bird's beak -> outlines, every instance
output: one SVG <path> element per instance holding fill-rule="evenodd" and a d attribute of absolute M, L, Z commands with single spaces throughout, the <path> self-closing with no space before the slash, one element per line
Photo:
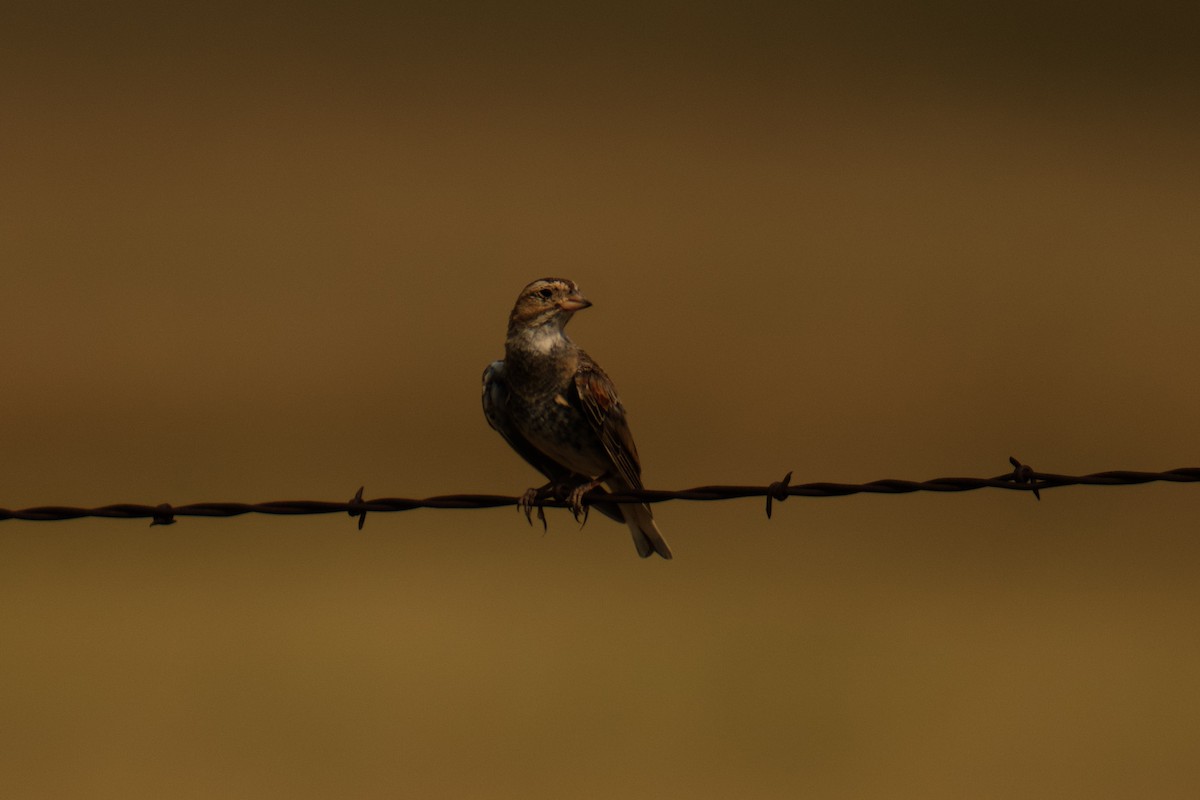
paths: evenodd
<path fill-rule="evenodd" d="M 559 303 L 559 307 L 563 310 L 570 312 L 578 311 L 589 307 L 593 304 L 578 292 L 575 292 L 562 299 Z"/>

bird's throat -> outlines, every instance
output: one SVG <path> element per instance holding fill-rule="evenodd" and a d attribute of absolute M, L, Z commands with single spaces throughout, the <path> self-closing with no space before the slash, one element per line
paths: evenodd
<path fill-rule="evenodd" d="M 577 350 L 569 338 L 557 326 L 547 325 L 522 331 L 507 339 L 505 362 L 510 373 L 510 381 L 518 391 L 529 392 L 555 391 L 573 375 L 578 363 Z"/>

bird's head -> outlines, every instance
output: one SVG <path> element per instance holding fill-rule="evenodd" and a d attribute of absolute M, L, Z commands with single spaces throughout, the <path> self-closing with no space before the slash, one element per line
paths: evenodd
<path fill-rule="evenodd" d="M 525 331 L 551 326 L 560 332 L 575 312 L 588 308 L 592 305 L 581 293 L 573 281 L 559 278 L 543 278 L 528 284 L 519 295 L 509 320 L 509 335 Z"/>

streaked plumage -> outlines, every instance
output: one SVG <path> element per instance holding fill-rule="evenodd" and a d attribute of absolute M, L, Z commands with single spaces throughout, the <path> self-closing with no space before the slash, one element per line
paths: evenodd
<path fill-rule="evenodd" d="M 510 317 L 503 361 L 492 362 L 483 375 L 483 410 L 488 421 L 522 457 L 551 481 L 543 490 L 553 488 L 577 505 L 582 494 L 601 483 L 614 492 L 643 488 L 638 453 L 613 383 L 598 365 L 566 336 L 563 329 L 575 312 L 591 306 L 572 281 L 547 277 L 527 285 L 519 296 Z M 668 560 L 672 554 L 657 528 L 646 504 L 617 504 L 593 500 L 595 509 L 629 526 L 639 554 L 644 558 L 655 552 Z"/>

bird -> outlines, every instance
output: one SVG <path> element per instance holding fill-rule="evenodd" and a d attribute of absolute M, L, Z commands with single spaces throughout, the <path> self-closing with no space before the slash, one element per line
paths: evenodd
<path fill-rule="evenodd" d="M 672 552 L 656 526 L 650 507 L 643 503 L 618 503 L 603 500 L 606 490 L 617 493 L 643 489 L 640 460 L 622 403 L 610 378 L 591 357 L 567 336 L 564 329 L 574 314 L 592 306 L 572 280 L 545 277 L 528 284 L 519 294 L 508 321 L 504 359 L 492 362 L 484 371 L 482 397 L 485 419 L 523 459 L 549 479 L 547 485 L 526 491 L 520 505 L 527 513 L 538 500 L 551 495 L 566 500 L 578 517 L 583 509 L 582 497 L 590 491 L 589 505 L 609 517 L 628 526 L 639 556 L 646 558 L 653 554 L 671 560 Z"/>

